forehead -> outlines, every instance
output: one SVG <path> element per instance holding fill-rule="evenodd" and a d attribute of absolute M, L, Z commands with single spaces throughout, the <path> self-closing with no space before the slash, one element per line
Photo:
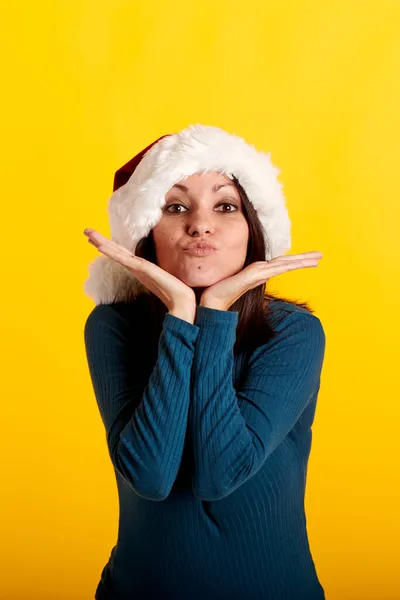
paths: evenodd
<path fill-rule="evenodd" d="M 235 191 L 236 187 L 230 178 L 223 173 L 215 172 L 203 172 L 199 173 L 196 173 L 178 182 L 171 187 L 171 190 L 180 190 L 184 192 L 194 191 L 202 189 L 207 189 L 213 192 L 216 192 L 221 189 L 227 189 L 225 190 Z"/>

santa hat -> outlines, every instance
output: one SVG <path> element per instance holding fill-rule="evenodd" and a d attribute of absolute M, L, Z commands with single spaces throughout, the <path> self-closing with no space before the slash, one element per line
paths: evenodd
<path fill-rule="evenodd" d="M 277 180 L 280 170 L 270 162 L 270 154 L 260 151 L 235 134 L 231 134 L 217 127 L 193 124 L 177 133 L 164 135 L 156 140 L 116 171 L 114 178 L 113 193 L 108 202 L 111 239 L 134 253 L 140 239 L 147 236 L 161 218 L 166 194 L 174 184 L 198 172 L 209 171 L 221 172 L 230 178 L 236 177 L 254 208 L 263 227 L 266 246 L 265 261 L 281 255 L 291 247 L 291 224 L 282 190 L 283 184 Z M 89 264 L 89 276 L 84 285 L 84 292 L 98 304 L 104 304 L 116 301 L 129 301 L 142 293 L 150 292 L 125 266 L 102 254 Z"/>

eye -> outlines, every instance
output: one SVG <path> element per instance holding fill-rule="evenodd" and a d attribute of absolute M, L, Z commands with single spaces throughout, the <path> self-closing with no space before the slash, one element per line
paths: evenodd
<path fill-rule="evenodd" d="M 183 205 L 181 204 L 175 203 L 164 207 L 163 210 L 165 212 L 174 213 L 178 212 L 178 214 L 183 211 L 173 211 L 167 210 L 172 207 L 177 206 L 183 207 Z"/>
<path fill-rule="evenodd" d="M 235 204 L 231 203 L 223 202 L 218 205 L 219 206 L 230 206 L 235 208 L 235 210 L 229 210 L 228 213 L 235 212 L 239 209 L 238 208 Z M 225 212 L 227 211 L 223 211 L 221 212 Z"/>
<path fill-rule="evenodd" d="M 172 214 L 178 214 L 184 212 L 180 210 L 178 211 L 172 210 L 168 210 L 172 207 L 181 207 L 185 208 L 183 204 L 179 203 L 174 203 L 163 207 L 163 211 Z M 237 205 L 232 203 L 233 202 L 220 202 L 217 206 L 217 207 L 222 206 L 230 206 L 234 208 L 236 210 L 222 211 L 218 211 L 221 212 L 229 212 L 227 213 L 235 212 L 239 209 Z"/>

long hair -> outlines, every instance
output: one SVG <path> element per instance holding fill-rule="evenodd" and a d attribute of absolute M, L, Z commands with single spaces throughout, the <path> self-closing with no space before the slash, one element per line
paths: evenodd
<path fill-rule="evenodd" d="M 265 282 L 246 292 L 231 305 L 228 310 L 232 312 L 238 312 L 238 321 L 234 351 L 235 355 L 244 350 L 249 351 L 265 343 L 276 334 L 268 318 L 271 312 L 270 300 L 275 299 L 285 301 L 301 307 L 312 313 L 314 312 L 306 302 L 286 298 L 268 293 L 265 289 Z M 243 269 L 254 262 L 265 261 L 266 251 L 262 225 L 253 206 L 249 200 L 243 188 L 237 179 L 232 179 L 241 197 L 243 212 L 249 227 L 249 238 L 246 257 Z M 152 326 L 148 332 L 152 331 L 154 357 L 167 308 L 161 300 L 151 292 L 147 294 L 141 294 L 140 299 L 148 309 Z M 152 229 L 148 235 L 140 240 L 136 247 L 135 255 L 157 264 L 153 234 Z M 146 295 L 146 299 L 141 297 Z"/>

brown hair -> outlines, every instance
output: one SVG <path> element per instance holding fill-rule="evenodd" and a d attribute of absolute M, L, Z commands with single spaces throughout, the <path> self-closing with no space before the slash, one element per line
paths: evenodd
<path fill-rule="evenodd" d="M 238 312 L 238 323 L 236 331 L 236 339 L 234 347 L 234 355 L 243 350 L 251 350 L 265 343 L 271 338 L 275 336 L 275 331 L 267 319 L 271 311 L 269 304 L 271 299 L 275 299 L 290 303 L 303 308 L 313 313 L 307 302 L 289 299 L 266 292 L 264 283 L 246 292 L 232 304 L 228 310 Z M 266 251 L 262 225 L 252 204 L 249 200 L 243 188 L 237 179 L 232 179 L 241 197 L 243 210 L 249 229 L 249 239 L 246 257 L 243 268 L 256 261 L 265 261 Z M 167 308 L 154 293 L 140 295 L 146 297 L 148 307 L 150 311 L 150 316 L 153 326 L 153 349 L 157 346 Z M 146 237 L 141 239 L 136 247 L 135 254 L 156 264 L 156 258 L 154 241 L 152 231 Z"/>

